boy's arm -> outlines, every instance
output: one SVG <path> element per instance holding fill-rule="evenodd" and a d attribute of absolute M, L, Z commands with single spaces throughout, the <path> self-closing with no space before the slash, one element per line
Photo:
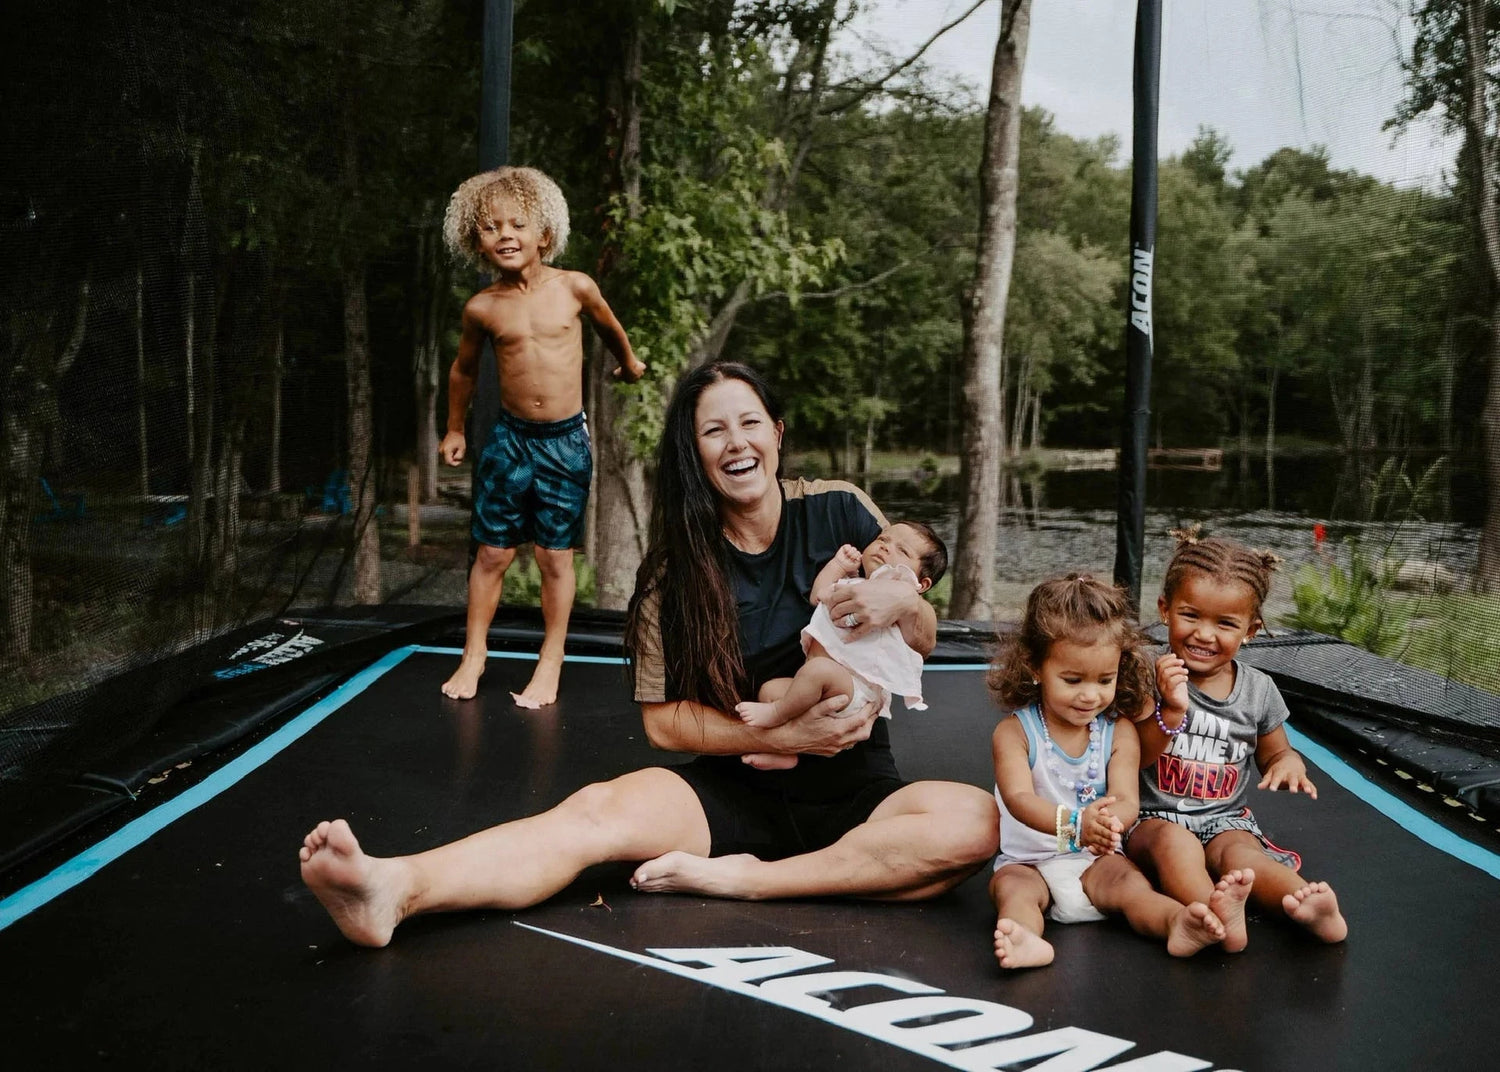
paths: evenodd
<path fill-rule="evenodd" d="M 1256 763 L 1262 774 L 1257 788 L 1273 790 L 1284 788 L 1290 792 L 1305 792 L 1315 800 L 1317 796 L 1316 788 L 1308 777 L 1304 760 L 1290 745 L 1283 727 L 1278 726 L 1275 730 L 1258 738 L 1256 752 Z"/>
<path fill-rule="evenodd" d="M 462 328 L 457 354 L 449 373 L 449 411 L 447 429 L 439 448 L 440 456 L 450 465 L 458 465 L 466 453 L 465 421 L 477 380 L 478 360 L 484 333 L 475 305 L 478 295 L 465 304 L 462 316 Z"/>
<path fill-rule="evenodd" d="M 574 273 L 574 292 L 583 312 L 591 321 L 606 345 L 619 363 L 614 376 L 629 382 L 635 382 L 646 372 L 646 365 L 636 358 L 624 329 L 603 297 L 596 283 L 584 273 Z"/>
<path fill-rule="evenodd" d="M 815 606 L 826 600 L 837 582 L 851 577 L 858 571 L 860 563 L 860 552 L 851 545 L 845 543 L 815 577 L 810 594 L 810 602 Z"/>

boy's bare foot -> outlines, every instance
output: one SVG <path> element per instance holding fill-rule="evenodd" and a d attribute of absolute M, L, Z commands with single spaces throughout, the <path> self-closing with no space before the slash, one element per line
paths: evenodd
<path fill-rule="evenodd" d="M 347 822 L 340 819 L 332 822 L 321 822 L 306 837 L 299 853 L 303 881 L 309 887 L 347 939 L 357 944 L 372 947 L 382 947 L 389 943 L 394 929 L 402 918 L 403 880 L 400 864 L 396 861 L 370 857 L 363 853 Z"/>
<path fill-rule="evenodd" d="M 442 693 L 450 698 L 464 700 L 472 698 L 476 695 L 479 679 L 484 674 L 486 655 L 471 659 L 468 655 L 464 655 L 457 670 L 441 687 Z"/>
<path fill-rule="evenodd" d="M 994 938 L 995 955 L 1001 968 L 1010 969 L 1044 966 L 1052 962 L 1055 954 L 1053 946 L 1039 935 L 1035 934 L 1020 924 L 1006 917 L 1001 917 L 997 922 Z"/>
<path fill-rule="evenodd" d="M 538 661 L 537 667 L 529 683 L 521 693 L 511 693 L 511 697 L 517 706 L 528 709 L 538 709 L 556 702 L 561 670 L 563 661 L 562 657 L 541 656 Z"/>
<path fill-rule="evenodd" d="M 1169 926 L 1167 938 L 1167 950 L 1172 956 L 1183 957 L 1191 956 L 1207 946 L 1221 942 L 1225 939 L 1225 926 L 1203 902 L 1195 902 L 1182 906 Z"/>
<path fill-rule="evenodd" d="M 629 880 L 633 888 L 641 892 L 672 892 L 695 893 L 718 897 L 745 899 L 756 899 L 750 879 L 750 870 L 762 862 L 750 854 L 733 855 L 711 858 L 698 856 L 679 851 L 672 851 L 640 865 Z"/>
<path fill-rule="evenodd" d="M 736 704 L 736 713 L 740 719 L 748 725 L 760 727 L 771 727 L 783 724 L 787 719 L 779 716 L 776 704 L 756 701 L 744 701 Z"/>
<path fill-rule="evenodd" d="M 1283 898 L 1283 906 L 1288 916 L 1324 942 L 1333 943 L 1341 942 L 1347 937 L 1348 929 L 1346 921 L 1339 911 L 1335 894 L 1327 882 L 1313 882 Z"/>
<path fill-rule="evenodd" d="M 1208 901 L 1209 911 L 1219 919 L 1224 928 L 1223 947 L 1227 952 L 1240 952 L 1249 944 L 1245 918 L 1245 904 L 1254 882 L 1254 870 L 1248 869 L 1229 871 L 1222 875 Z"/>
<path fill-rule="evenodd" d="M 798 756 L 769 753 L 748 753 L 741 756 L 742 762 L 756 769 L 763 770 L 782 770 L 794 768 L 798 763 Z"/>

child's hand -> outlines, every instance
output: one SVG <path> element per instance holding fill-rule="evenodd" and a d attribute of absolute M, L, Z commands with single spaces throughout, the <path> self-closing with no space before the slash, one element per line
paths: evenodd
<path fill-rule="evenodd" d="M 614 370 L 613 375 L 617 378 L 629 383 L 637 382 L 646 372 L 647 366 L 642 362 L 632 356 L 628 361 L 624 362 Z"/>
<path fill-rule="evenodd" d="M 1111 796 L 1096 800 L 1083 810 L 1079 820 L 1080 829 L 1077 835 L 1078 841 L 1094 855 L 1101 856 L 1116 852 L 1121 846 L 1124 829 L 1123 822 L 1109 811 L 1109 806 L 1118 799 Z"/>
<path fill-rule="evenodd" d="M 862 554 L 860 550 L 851 545 L 845 543 L 836 554 L 835 559 L 848 575 L 852 575 L 859 570 L 862 560 Z"/>
<path fill-rule="evenodd" d="M 1155 665 L 1157 690 L 1161 698 L 1161 719 L 1175 729 L 1187 716 L 1189 704 L 1188 683 L 1188 672 L 1185 662 L 1175 654 L 1169 652 L 1158 657 Z"/>
<path fill-rule="evenodd" d="M 466 452 L 466 436 L 461 432 L 449 431 L 443 438 L 439 446 L 440 457 L 450 466 L 456 466 L 462 461 Z"/>
<path fill-rule="evenodd" d="M 1317 790 L 1308 777 L 1305 763 L 1299 753 L 1289 749 L 1278 754 L 1266 768 L 1258 784 L 1258 788 L 1274 791 L 1284 788 L 1291 793 L 1305 792 L 1313 799 L 1317 799 Z"/>

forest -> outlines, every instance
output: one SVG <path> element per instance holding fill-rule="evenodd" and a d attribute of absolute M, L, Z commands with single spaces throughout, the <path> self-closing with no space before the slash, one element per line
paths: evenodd
<path fill-rule="evenodd" d="M 0 438 L 0 656 L 11 681 L 47 677 L 80 633 L 135 630 L 132 650 L 166 649 L 308 596 L 268 571 L 267 536 L 252 523 L 341 472 L 348 480 L 347 522 L 329 532 L 346 552 L 348 599 L 376 603 L 387 596 L 380 539 L 415 467 L 417 499 L 438 499 L 437 446 L 462 302 L 482 284 L 448 263 L 439 236 L 448 193 L 478 166 L 482 4 L 473 0 L 222 0 L 13 0 L 5 9 L 1 261 L 5 369 Z M 1131 164 L 1117 138 L 1076 139 L 1014 94 L 960 84 L 927 64 L 922 41 L 890 54 L 851 33 L 860 0 L 516 0 L 508 159 L 551 173 L 570 200 L 573 234 L 562 264 L 594 275 L 651 371 L 641 388 L 613 387 L 595 353 L 588 394 L 599 472 L 587 557 L 599 605 L 623 606 L 638 564 L 652 452 L 666 395 L 683 369 L 717 355 L 740 357 L 766 370 L 787 404 L 791 444 L 837 472 L 861 472 L 878 451 L 1012 462 L 1040 448 L 1117 446 L 1123 397 Z M 1320 147 L 1283 147 L 1248 168 L 1230 168 L 1234 146 L 1210 127 L 1160 164 L 1151 443 L 1165 447 L 1223 447 L 1243 455 L 1305 449 L 1424 458 L 1423 467 L 1477 466 L 1489 487 L 1471 590 L 1500 592 L 1500 228 L 1496 208 L 1500 2 L 1429 0 L 1408 5 L 1414 40 L 1392 129 L 1431 113 L 1465 138 L 1443 188 L 1404 188 L 1334 166 Z M 1002 167 L 1015 170 L 997 346 L 974 346 L 977 281 L 995 252 L 979 240 Z M 98 515 L 129 500 L 131 533 L 79 539 L 36 518 L 68 509 L 70 494 Z M 1029 0 L 1003 0 L 996 69 L 1023 80 Z M 982 443 L 966 414 L 976 362 L 990 362 L 995 385 Z M 961 616 L 984 617 L 982 563 L 954 577 Z M 950 33 L 973 33 L 975 5 L 956 5 Z M 986 138 L 1008 122 L 1011 148 Z"/>

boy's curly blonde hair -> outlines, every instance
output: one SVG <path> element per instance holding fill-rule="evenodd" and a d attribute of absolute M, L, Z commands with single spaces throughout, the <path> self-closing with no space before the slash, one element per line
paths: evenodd
<path fill-rule="evenodd" d="M 1154 689 L 1153 663 L 1146 651 L 1150 641 L 1138 627 L 1127 592 L 1086 573 L 1071 573 L 1038 583 L 1028 598 L 1025 615 L 1019 629 L 1003 638 L 986 683 L 1001 706 L 1013 710 L 1041 700 L 1037 676 L 1054 642 L 1064 640 L 1085 644 L 1101 639 L 1118 645 L 1120 650 L 1113 712 L 1134 720 Z"/>
<path fill-rule="evenodd" d="M 478 236 L 480 225 L 490 221 L 493 203 L 499 198 L 507 198 L 515 202 L 532 222 L 542 228 L 541 261 L 549 264 L 564 251 L 569 233 L 569 215 L 566 200 L 555 182 L 535 168 L 507 166 L 477 174 L 464 181 L 451 196 L 445 215 L 444 236 L 446 245 L 455 258 L 481 272 L 492 271 L 492 267 L 482 256 Z"/>

